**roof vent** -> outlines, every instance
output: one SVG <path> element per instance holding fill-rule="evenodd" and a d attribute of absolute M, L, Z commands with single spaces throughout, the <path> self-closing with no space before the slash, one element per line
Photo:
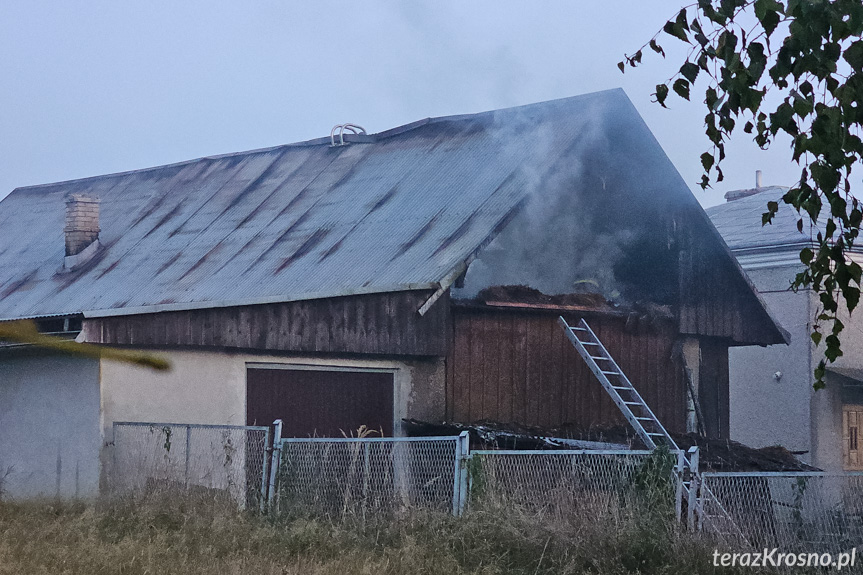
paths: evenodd
<path fill-rule="evenodd" d="M 89 259 L 97 251 L 99 244 L 99 199 L 82 194 L 74 193 L 66 196 L 66 207 L 64 232 L 65 236 L 65 253 L 64 268 L 71 269 Z"/>
<path fill-rule="evenodd" d="M 365 129 L 355 124 L 348 123 L 334 126 L 331 132 L 331 146 L 341 146 L 346 145 L 344 138 L 344 134 L 346 130 L 354 134 L 359 134 L 366 135 Z M 336 141 L 336 133 L 337 129 L 339 133 L 338 136 L 338 144 Z"/>

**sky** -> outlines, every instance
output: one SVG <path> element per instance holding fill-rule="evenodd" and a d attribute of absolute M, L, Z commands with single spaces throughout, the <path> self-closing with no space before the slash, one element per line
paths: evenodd
<path fill-rule="evenodd" d="M 672 38 L 664 42 L 668 58 L 645 54 L 644 66 L 621 73 L 615 64 L 646 42 L 684 3 L 671 0 L 467 1 L 444 0 L 362 1 L 232 0 L 41 2 L 37 0 L 2 0 L 0 14 L 0 199 L 17 187 L 124 171 L 328 136 L 333 125 L 352 122 L 373 133 L 428 117 L 479 112 L 622 87 L 703 206 L 722 204 L 725 191 L 754 187 L 756 170 L 762 170 L 764 185 L 790 185 L 800 176 L 785 140 L 762 152 L 741 130 L 731 144 L 723 168 L 727 179 L 708 192 L 700 190 L 700 154 L 709 149 L 703 130 L 704 104 L 669 98 L 670 111 L 650 102 L 655 84 L 670 77 L 683 61 L 686 48 Z"/>

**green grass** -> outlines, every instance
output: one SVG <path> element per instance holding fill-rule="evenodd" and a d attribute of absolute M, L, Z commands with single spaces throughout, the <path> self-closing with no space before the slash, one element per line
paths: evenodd
<path fill-rule="evenodd" d="M 731 570 L 711 566 L 712 546 L 663 522 L 625 518 L 613 521 L 555 513 L 529 512 L 498 508 L 475 509 L 458 519 L 444 514 L 413 512 L 387 520 L 333 522 L 311 518 L 267 518 L 200 501 L 176 498 L 145 502 L 118 501 L 94 504 L 0 503 L 0 574 L 235 574 L 276 575 L 415 574 L 446 575 L 467 574 L 622 574 L 735 573 Z"/>

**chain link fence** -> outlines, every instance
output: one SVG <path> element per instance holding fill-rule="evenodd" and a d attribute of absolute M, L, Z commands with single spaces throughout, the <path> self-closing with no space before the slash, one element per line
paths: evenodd
<path fill-rule="evenodd" d="M 460 437 L 334 439 L 324 438 L 302 439 L 283 439 L 280 444 L 281 462 L 277 476 L 277 503 L 280 513 L 323 514 L 332 517 L 365 517 L 369 514 L 388 514 L 407 509 L 426 509 L 459 513 L 464 498 L 461 487 L 463 456 L 467 448 L 467 435 Z"/>
<path fill-rule="evenodd" d="M 195 493 L 235 502 L 245 507 L 263 505 L 266 492 L 266 481 L 269 459 L 270 428 L 263 427 L 136 422 L 114 422 L 113 464 L 110 474 L 110 484 L 115 493 L 140 495 L 178 492 Z"/>
<path fill-rule="evenodd" d="M 697 515 L 701 528 L 731 548 L 780 548 L 787 552 L 842 553 L 863 542 L 863 473 L 703 473 L 684 483 L 673 454 L 666 451 L 468 451 L 468 437 L 279 439 L 274 446 L 271 470 L 268 427 L 254 427 L 122 422 L 114 424 L 113 466 L 109 478 L 116 492 L 142 494 L 169 492 L 202 493 L 250 507 L 264 507 L 269 485 L 269 500 L 281 513 L 324 515 L 333 518 L 384 516 L 410 509 L 423 509 L 460 514 L 469 501 L 470 507 L 519 509 L 551 516 L 578 517 L 612 521 L 652 518 L 671 521 L 684 508 Z"/>
<path fill-rule="evenodd" d="M 863 542 L 863 473 L 832 474 L 813 472 L 791 473 L 703 473 L 700 503 L 702 526 L 722 539 L 729 545 L 743 545 L 757 549 L 778 547 L 785 551 L 799 553 L 834 553 L 846 552 Z"/>
<path fill-rule="evenodd" d="M 562 451 L 472 451 L 469 465 L 471 506 L 513 508 L 557 516 L 574 515 L 583 517 L 621 519 L 635 515 L 659 515 L 670 518 L 675 508 L 676 483 L 673 475 L 674 459 L 670 453 L 643 451 L 617 451 L 570 450 Z"/>

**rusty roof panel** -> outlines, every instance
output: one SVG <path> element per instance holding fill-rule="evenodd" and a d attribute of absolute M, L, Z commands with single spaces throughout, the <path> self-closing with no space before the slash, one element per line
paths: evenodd
<path fill-rule="evenodd" d="M 594 142 L 602 147 L 609 122 L 628 122 L 637 127 L 634 137 L 651 137 L 623 92 L 615 90 L 487 113 L 426 120 L 370 136 L 348 136 L 349 145 L 330 147 L 329 138 L 141 170 L 14 190 L 0 205 L 0 320 L 41 315 L 83 313 L 93 315 L 271 302 L 434 287 L 482 246 L 523 202 L 528 191 L 541 189 L 557 166 L 573 161 L 573 146 Z M 64 196 L 73 191 L 100 197 L 101 251 L 79 269 L 62 274 Z M 680 181 L 680 192 L 694 201 Z M 648 145 L 661 152 L 652 137 Z"/>

